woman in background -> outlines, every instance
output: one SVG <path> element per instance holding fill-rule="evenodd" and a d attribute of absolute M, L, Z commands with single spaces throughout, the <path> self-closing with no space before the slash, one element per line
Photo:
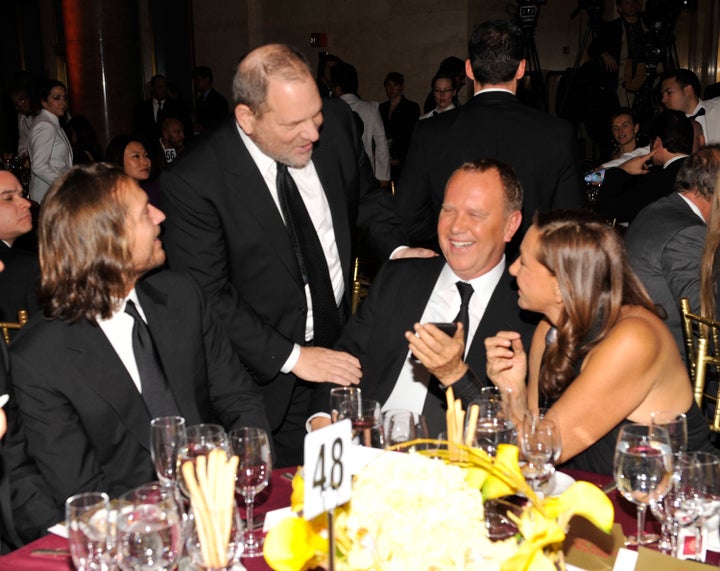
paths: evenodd
<path fill-rule="evenodd" d="M 151 180 L 152 168 L 152 160 L 144 142 L 128 135 L 119 135 L 111 140 L 106 150 L 105 160 L 123 169 L 126 174 L 138 183 L 148 195 L 150 203 L 160 209 L 160 202 L 161 190 L 159 184 L 156 180 Z"/>
<path fill-rule="evenodd" d="M 68 107 L 68 96 L 66 87 L 62 82 L 55 80 L 49 80 L 40 85 L 38 93 L 42 109 L 33 121 L 29 136 L 29 156 L 31 165 L 30 198 L 37 202 L 41 202 L 54 180 L 73 166 L 73 156 L 71 144 L 59 121 L 65 117 Z"/>

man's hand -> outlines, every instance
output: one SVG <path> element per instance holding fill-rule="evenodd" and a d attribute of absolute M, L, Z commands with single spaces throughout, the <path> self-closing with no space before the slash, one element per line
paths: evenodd
<path fill-rule="evenodd" d="M 415 323 L 414 332 L 406 331 L 405 336 L 409 343 L 409 347 L 414 356 L 426 367 L 431 374 L 438 378 L 443 385 L 448 386 L 460 379 L 467 372 L 467 366 L 463 360 L 464 351 L 463 326 L 459 322 L 455 335 L 451 337 L 445 334 L 433 324 L 425 324 Z"/>
<path fill-rule="evenodd" d="M 655 151 L 652 151 L 645 155 L 641 155 L 630 159 L 618 167 L 624 170 L 629 174 L 633 175 L 648 174 L 648 167 L 646 163 L 653 157 Z"/>
<path fill-rule="evenodd" d="M 412 248 L 409 247 L 405 248 L 399 248 L 391 257 L 391 259 L 395 260 L 403 258 L 427 258 L 434 257 L 438 255 L 435 251 L 425 248 Z"/>
<path fill-rule="evenodd" d="M 326 416 L 318 416 L 310 420 L 310 425 L 311 431 L 314 431 L 323 428 L 332 424 L 331 419 Z"/>
<path fill-rule="evenodd" d="M 298 361 L 292 371 L 297 377 L 310 382 L 330 382 L 344 386 L 357 385 L 362 375 L 359 360 L 350 354 L 321 347 L 302 347 Z"/>
<path fill-rule="evenodd" d="M 613 56 L 607 52 L 603 52 L 600 54 L 603 61 L 603 64 L 606 70 L 610 72 L 615 72 L 618 68 L 617 62 Z"/>

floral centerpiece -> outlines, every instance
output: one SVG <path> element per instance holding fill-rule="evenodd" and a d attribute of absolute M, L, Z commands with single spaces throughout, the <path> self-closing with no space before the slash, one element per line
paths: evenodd
<path fill-rule="evenodd" d="M 539 499 L 524 479 L 518 461 L 519 449 L 512 445 L 500 445 L 495 458 L 450 436 L 449 442 L 418 440 L 400 446 L 409 447 L 432 443 L 438 448 L 413 454 L 382 454 L 362 469 L 354 480 L 351 502 L 335 510 L 336 569 L 352 571 L 457 570 L 546 571 L 564 567 L 562 545 L 571 517 L 581 515 L 608 534 L 614 521 L 613 505 L 601 490 L 588 482 L 576 481 L 561 496 Z M 326 565 L 328 557 L 327 518 L 323 515 L 308 522 L 301 517 L 304 488 L 302 473 L 300 469 L 294 478 L 291 506 L 297 516 L 287 518 L 270 530 L 265 540 L 264 555 L 267 562 L 275 571 L 300 571 Z M 517 493 L 525 495 L 528 501 L 518 514 L 509 511 L 507 515 L 517 526 L 518 534 L 501 542 L 488 539 L 482 502 Z"/>

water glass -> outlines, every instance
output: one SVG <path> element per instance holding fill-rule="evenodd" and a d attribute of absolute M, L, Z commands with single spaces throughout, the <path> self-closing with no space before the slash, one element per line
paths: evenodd
<path fill-rule="evenodd" d="M 646 510 L 649 504 L 663 498 L 671 489 L 673 473 L 672 454 L 669 436 L 666 429 L 658 425 L 629 424 L 622 427 L 618 435 L 614 458 L 614 476 L 618 491 L 628 500 L 637 505 L 637 537 L 627 537 L 626 545 L 644 545 L 658 540 L 657 534 L 644 534 Z"/>
<path fill-rule="evenodd" d="M 86 492 L 72 496 L 65 501 L 65 512 L 68 529 L 70 553 L 74 564 L 78 571 L 97 571 L 109 569 L 112 562 L 112 524 L 109 507 L 109 499 L 107 494 L 99 492 Z"/>
<path fill-rule="evenodd" d="M 680 454 L 686 452 L 688 436 L 686 414 L 669 411 L 656 411 L 651 413 L 651 424 L 662 426 L 666 429 L 670 438 L 671 447 L 673 454 Z"/>
<path fill-rule="evenodd" d="M 173 569 L 182 551 L 182 518 L 172 490 L 157 483 L 152 483 L 127 492 L 120 499 L 117 520 L 117 562 L 123 571 L 154 571 L 164 569 Z"/>
<path fill-rule="evenodd" d="M 169 416 L 152 418 L 150 433 L 151 455 L 159 481 L 163 484 L 169 486 L 176 486 L 178 478 L 178 455 L 187 445 L 187 438 L 185 420 L 182 416 Z"/>
<path fill-rule="evenodd" d="M 330 394 L 330 399 L 331 421 L 334 423 L 338 421 L 339 411 L 344 402 L 349 404 L 344 405 L 358 407 L 361 397 L 361 389 L 357 387 L 336 387 L 331 389 Z"/>
<path fill-rule="evenodd" d="M 496 455 L 498 444 L 515 444 L 517 440 L 517 432 L 512 422 L 507 418 L 501 415 L 496 416 L 482 416 L 478 418 L 475 430 L 475 435 L 473 441 L 473 447 L 480 448 L 492 456 Z"/>
<path fill-rule="evenodd" d="M 418 414 L 408 410 L 398 409 L 391 409 L 384 412 L 384 431 L 386 446 L 388 447 L 417 439 L 425 439 L 429 438 L 429 433 L 425 417 L 421 414 Z M 415 452 L 415 448 L 406 450 Z"/>
<path fill-rule="evenodd" d="M 703 553 L 705 549 L 703 545 L 703 528 L 713 527 L 711 533 L 718 534 L 718 514 L 720 510 L 720 458 L 710 452 L 693 452 L 693 458 L 698 464 L 701 475 L 701 491 L 700 495 L 701 507 L 700 515 L 696 521 L 695 560 L 703 561 Z"/>
<path fill-rule="evenodd" d="M 523 473 L 535 491 L 539 490 L 550 478 L 554 472 L 554 463 L 559 458 L 561 450 L 561 442 L 559 429 L 555 421 L 544 416 L 544 414 L 527 411 L 518 438 L 526 463 L 523 469 Z"/>
<path fill-rule="evenodd" d="M 228 452 L 228 437 L 223 427 L 216 424 L 198 424 L 187 427 L 186 432 L 186 444 L 180 450 L 178 454 L 178 481 L 181 490 L 186 497 L 190 495 L 185 486 L 182 476 L 182 464 L 187 461 L 191 461 L 194 465 L 198 456 L 206 456 L 213 450 L 218 448 Z"/>

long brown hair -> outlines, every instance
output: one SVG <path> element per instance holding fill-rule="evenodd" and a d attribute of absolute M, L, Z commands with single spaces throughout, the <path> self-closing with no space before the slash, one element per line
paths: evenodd
<path fill-rule="evenodd" d="M 118 301 L 126 295 L 126 287 L 133 273 L 131 250 L 126 228 L 126 208 L 120 192 L 124 184 L 131 184 L 131 179 L 118 168 L 102 163 L 74 167 L 58 179 L 52 186 L 43 203 L 40 215 L 38 232 L 41 278 L 38 296 L 47 317 L 74 322 L 84 318 L 95 324 L 97 317 L 110 318 Z"/>
<path fill-rule="evenodd" d="M 703 163 L 706 174 L 711 177 L 714 189 L 710 197 L 711 203 L 711 210 L 707 225 L 707 230 L 700 268 L 700 297 L 701 305 L 700 310 L 702 315 L 711 319 L 717 319 L 716 310 L 716 302 L 717 284 L 720 273 L 720 265 L 717 254 L 720 247 L 720 145 L 711 145 L 702 149 L 686 160 L 686 163 L 702 153 L 704 157 Z"/>
<path fill-rule="evenodd" d="M 557 341 L 548 345 L 540 375 L 540 386 L 543 394 L 556 399 L 577 375 L 577 368 L 589 351 L 603 339 L 619 320 L 622 305 L 640 305 L 657 315 L 656 308 L 643 286 L 628 265 L 622 240 L 616 231 L 600 220 L 589 214 L 567 211 L 554 211 L 545 213 L 536 213 L 533 223 L 539 234 L 537 258 L 557 279 L 564 307 L 557 326 Z"/>

